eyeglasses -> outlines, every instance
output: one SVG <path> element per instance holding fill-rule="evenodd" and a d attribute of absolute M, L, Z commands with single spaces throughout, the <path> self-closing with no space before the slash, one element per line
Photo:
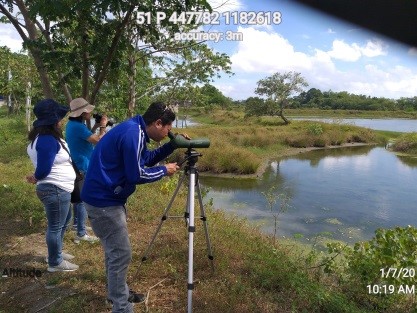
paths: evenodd
<path fill-rule="evenodd" d="M 163 111 L 164 114 L 167 110 L 168 110 L 172 112 L 173 112 L 171 108 L 169 107 L 171 106 L 166 105 Z"/>

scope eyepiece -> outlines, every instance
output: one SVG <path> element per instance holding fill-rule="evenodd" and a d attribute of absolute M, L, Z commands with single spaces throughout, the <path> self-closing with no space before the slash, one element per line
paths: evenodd
<path fill-rule="evenodd" d="M 187 149 L 196 148 L 208 148 L 210 145 L 210 140 L 207 138 L 198 138 L 189 140 L 185 138 L 181 135 L 175 135 L 171 132 L 168 132 L 168 136 L 170 139 L 171 144 L 176 148 L 189 148 Z"/>

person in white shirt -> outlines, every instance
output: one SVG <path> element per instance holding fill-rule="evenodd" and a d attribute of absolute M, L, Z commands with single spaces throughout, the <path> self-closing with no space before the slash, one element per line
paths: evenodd
<path fill-rule="evenodd" d="M 38 102 L 34 108 L 34 113 L 37 118 L 34 122 L 33 127 L 28 136 L 30 142 L 27 148 L 27 152 L 35 168 L 34 174 L 26 176 L 27 181 L 36 185 L 36 194 L 44 206 L 47 218 L 47 223 L 46 240 L 48 251 L 48 255 L 47 259 L 49 272 L 66 271 L 73 271 L 78 270 L 79 266 L 68 261 L 75 257 L 62 251 L 63 239 L 66 228 L 71 218 L 70 203 L 71 193 L 74 188 L 74 181 L 76 176 L 69 153 L 67 152 L 68 148 L 62 134 L 62 120 L 69 110 L 69 107 L 62 105 L 51 99 L 45 99 Z"/>

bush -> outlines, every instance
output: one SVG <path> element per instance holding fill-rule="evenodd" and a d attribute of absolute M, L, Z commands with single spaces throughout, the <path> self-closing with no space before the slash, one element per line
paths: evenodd
<path fill-rule="evenodd" d="M 400 136 L 397 139 L 391 147 L 394 151 L 399 152 L 411 153 L 416 154 L 417 152 L 417 133 L 409 133 Z"/>
<path fill-rule="evenodd" d="M 336 275 L 343 289 L 354 296 L 360 302 L 368 303 L 371 306 L 382 308 L 392 308 L 402 301 L 402 305 L 406 305 L 408 301 L 413 300 L 408 296 L 407 292 L 401 292 L 402 288 L 406 288 L 413 286 L 417 283 L 417 276 L 416 272 L 417 262 L 417 228 L 409 226 L 407 227 L 398 227 L 391 229 L 379 229 L 375 231 L 375 237 L 369 241 L 356 243 L 353 248 L 341 243 L 328 243 L 328 256 L 324 257 L 322 264 L 324 264 L 324 272 Z M 372 295 L 372 289 L 375 286 L 393 286 L 388 289 L 381 289 L 383 294 Z"/>

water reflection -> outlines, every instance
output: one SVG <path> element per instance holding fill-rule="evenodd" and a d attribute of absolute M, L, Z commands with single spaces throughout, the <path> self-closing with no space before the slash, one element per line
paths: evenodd
<path fill-rule="evenodd" d="M 370 239 L 378 227 L 404 226 L 417 223 L 417 218 L 415 212 L 417 171 L 416 160 L 404 157 L 399 157 L 381 147 L 364 146 L 337 149 L 319 150 L 301 154 L 271 162 L 270 166 L 261 179 L 233 179 L 201 177 L 202 186 L 211 188 L 207 198 L 213 198 L 215 207 L 247 218 L 254 223 L 259 224 L 265 232 L 273 233 L 273 216 L 262 193 L 275 185 L 277 194 L 285 191 L 291 198 L 291 210 L 279 216 L 278 234 L 282 236 L 291 236 L 298 233 L 311 237 L 324 232 L 330 234 L 332 238 L 353 242 L 364 239 Z M 275 213 L 280 204 L 279 200 L 274 208 Z"/>

